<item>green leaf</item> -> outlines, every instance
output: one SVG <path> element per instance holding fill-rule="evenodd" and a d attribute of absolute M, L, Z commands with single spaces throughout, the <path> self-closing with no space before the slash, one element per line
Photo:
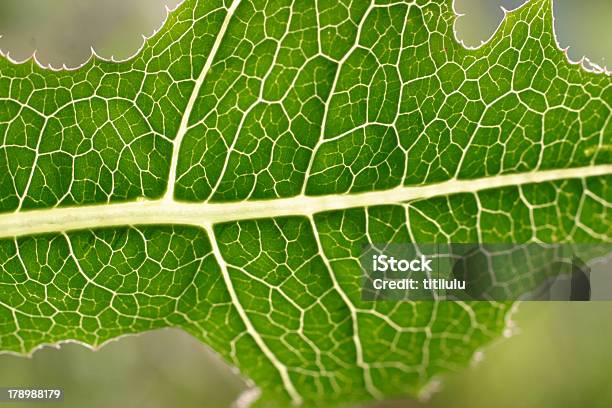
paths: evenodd
<path fill-rule="evenodd" d="M 179 327 L 207 343 L 261 388 L 260 405 L 271 406 L 298 403 L 326 406 L 426 392 L 433 377 L 468 364 L 474 352 L 505 331 L 511 304 L 490 302 L 362 302 L 359 254 L 368 243 L 575 242 L 612 242 L 610 177 L 612 173 L 611 77 L 570 64 L 554 40 L 550 0 L 535 0 L 508 14 L 491 41 L 477 49 L 466 49 L 454 38 L 452 1 L 330 1 L 186 0 L 133 59 L 117 63 L 95 57 L 77 70 L 52 71 L 39 67 L 34 60 L 17 63 L 0 58 L 0 347 L 1 351 L 28 354 L 43 344 L 74 340 L 95 346 L 122 335 L 164 327 Z"/>

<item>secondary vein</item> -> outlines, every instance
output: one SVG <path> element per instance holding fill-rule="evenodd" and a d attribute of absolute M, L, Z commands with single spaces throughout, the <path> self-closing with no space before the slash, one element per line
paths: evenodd
<path fill-rule="evenodd" d="M 203 68 L 199 76 L 196 81 L 183 115 L 181 121 L 177 134 L 173 141 L 173 149 L 169 173 L 167 189 L 163 199 L 166 201 L 172 201 L 174 196 L 174 190 L 177 180 L 177 171 L 180 149 L 182 141 L 189 128 L 189 119 L 194 106 L 199 94 L 201 88 L 209 72 L 230 23 L 231 19 L 241 0 L 234 0 L 228 10 L 218 34 L 216 37 L 210 52 L 206 60 Z"/>

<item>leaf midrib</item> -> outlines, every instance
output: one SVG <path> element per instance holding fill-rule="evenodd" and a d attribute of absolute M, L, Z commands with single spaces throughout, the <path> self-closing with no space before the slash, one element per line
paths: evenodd
<path fill-rule="evenodd" d="M 0 214 L 0 238 L 4 238 L 37 234 L 130 225 L 153 225 L 172 224 L 206 226 L 224 222 L 287 216 L 309 216 L 321 212 L 353 208 L 399 204 L 411 201 L 463 193 L 475 193 L 483 190 L 559 180 L 593 177 L 612 174 L 612 164 L 511 174 L 467 180 L 452 179 L 444 182 L 420 186 L 400 186 L 390 189 L 363 193 L 314 196 L 299 195 L 287 198 L 219 203 L 210 202 L 192 203 L 164 199 L 66 207 L 59 207 Z"/>

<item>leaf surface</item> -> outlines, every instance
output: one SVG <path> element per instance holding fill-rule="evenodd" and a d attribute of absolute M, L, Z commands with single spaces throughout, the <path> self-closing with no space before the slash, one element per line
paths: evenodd
<path fill-rule="evenodd" d="M 212 347 L 261 388 L 260 405 L 330 405 L 423 393 L 436 375 L 467 365 L 474 352 L 505 331 L 511 304 L 490 302 L 362 302 L 359 257 L 364 246 L 375 243 L 611 242 L 609 177 L 612 172 L 611 79 L 607 74 L 589 72 L 569 62 L 554 40 L 550 0 L 535 0 L 508 14 L 491 41 L 476 50 L 466 49 L 455 40 L 452 1 L 330 1 L 186 0 L 132 60 L 116 63 L 95 57 L 75 71 L 42 70 L 33 60 L 20 63 L 0 59 L 0 351 L 27 353 L 44 344 L 74 339 L 96 347 L 117 336 L 164 327 L 182 328 Z"/>

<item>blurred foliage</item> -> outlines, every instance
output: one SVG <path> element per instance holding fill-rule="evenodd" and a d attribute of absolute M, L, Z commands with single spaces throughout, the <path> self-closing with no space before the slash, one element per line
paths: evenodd
<path fill-rule="evenodd" d="M 13 59 L 24 60 L 36 52 L 38 60 L 44 64 L 59 68 L 64 64 L 69 67 L 76 67 L 88 59 L 93 47 L 98 54 L 107 58 L 125 59 L 133 55 L 143 43 L 143 35 L 150 36 L 161 26 L 167 14 L 166 7 L 173 8 L 182 0 L 106 0 L 102 1 L 86 0 L 0 0 L 0 48 L 4 53 L 9 52 Z"/>
<path fill-rule="evenodd" d="M 484 350 L 484 359 L 473 367 L 443 379 L 441 390 L 425 403 L 400 401 L 380 404 L 376 408 L 440 408 L 444 407 L 461 408 L 495 407 L 500 408 L 535 408 L 540 407 L 573 408 L 577 407 L 602 408 L 612 406 L 612 390 L 609 385 L 612 362 L 612 302 L 526 302 L 521 304 L 518 312 L 513 320 L 519 329 L 513 337 L 501 340 Z"/>
<path fill-rule="evenodd" d="M 0 386 L 15 387 L 60 387 L 64 389 L 64 403 L 51 406 L 100 408 L 105 407 L 144 407 L 148 408 L 165 407 L 228 407 L 246 387 L 245 382 L 217 356 L 198 340 L 179 330 L 160 330 L 136 336 L 129 336 L 110 342 L 95 352 L 79 344 L 65 343 L 59 348 L 46 347 L 35 352 L 32 358 L 9 355 L 0 355 Z"/>

